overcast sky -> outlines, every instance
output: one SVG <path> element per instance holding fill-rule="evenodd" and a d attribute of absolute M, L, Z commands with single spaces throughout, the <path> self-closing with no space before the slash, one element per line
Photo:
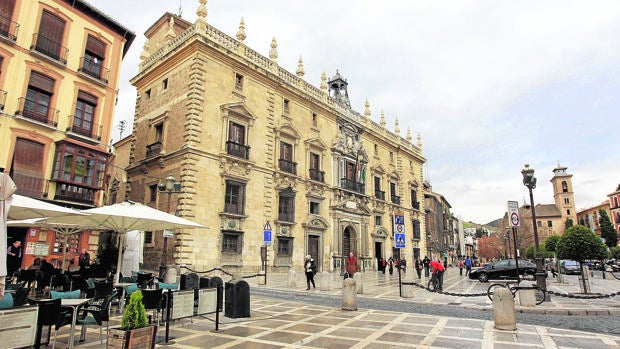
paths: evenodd
<path fill-rule="evenodd" d="M 299 0 L 209 0 L 207 22 L 234 38 L 242 16 L 245 20 L 246 44 L 267 57 L 272 37 L 277 39 L 280 66 L 294 73 L 300 55 L 303 59 L 306 81 L 318 87 L 323 70 L 330 78 L 338 70 L 348 81 L 352 108 L 363 114 L 366 97 L 370 103 L 373 120 L 378 121 L 383 109 L 389 130 L 394 130 L 394 120 L 398 117 L 403 138 L 409 126 L 414 136 L 420 132 L 425 157 L 424 176 L 438 193 L 442 193 L 452 206 L 452 212 L 469 222 L 486 223 L 504 215 L 507 200 L 529 201 L 529 195 L 522 183 L 521 170 L 526 163 L 535 168 L 538 185 L 534 192 L 535 203 L 553 203 L 551 180 L 553 168 L 560 164 L 572 174 L 577 210 L 598 205 L 620 184 L 619 138 L 620 130 L 620 1 L 535 1 Z M 124 60 L 114 127 L 123 119 L 130 124 L 123 137 L 131 133 L 136 91 L 127 81 L 136 75 L 146 29 L 167 11 L 177 14 L 182 3 L 182 18 L 194 23 L 199 0 L 152 0 L 148 1 L 90 0 L 91 4 L 136 33 L 137 37 Z M 120 137 L 118 128 L 112 136 L 116 142 Z"/>

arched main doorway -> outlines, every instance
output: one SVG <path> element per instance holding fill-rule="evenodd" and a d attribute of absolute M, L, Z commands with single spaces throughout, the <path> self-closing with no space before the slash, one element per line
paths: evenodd
<path fill-rule="evenodd" d="M 348 258 L 350 252 L 353 252 L 357 258 L 358 251 L 356 251 L 356 245 L 357 239 L 355 230 L 351 226 L 347 226 L 343 232 L 342 251 L 342 255 L 344 259 L 342 266 L 344 269 L 346 259 Z"/>

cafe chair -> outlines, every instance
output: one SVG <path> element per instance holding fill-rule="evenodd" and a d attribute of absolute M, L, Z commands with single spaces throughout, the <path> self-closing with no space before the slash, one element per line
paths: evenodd
<path fill-rule="evenodd" d="M 28 288 L 29 288 L 35 284 L 36 278 L 36 274 L 37 270 L 33 270 L 23 269 L 22 271 L 21 269 L 19 280 L 26 283 Z"/>
<path fill-rule="evenodd" d="M 76 324 L 82 325 L 79 342 L 85 342 L 86 326 L 91 325 L 98 325 L 100 330 L 100 343 L 103 344 L 102 327 L 104 322 L 106 322 L 107 329 L 106 327 L 107 334 L 109 334 L 110 309 L 113 298 L 117 296 L 115 291 L 105 296 L 103 299 L 95 300 L 85 308 L 81 309 L 81 314 L 77 317 Z"/>
<path fill-rule="evenodd" d="M 140 289 L 146 289 L 152 287 L 154 283 L 154 278 L 152 273 L 138 273 L 137 275 L 137 279 L 136 283 Z"/>
<path fill-rule="evenodd" d="M 49 344 L 52 326 L 54 326 L 54 339 L 52 348 L 55 348 L 57 332 L 61 327 L 72 324 L 72 314 L 61 311 L 61 298 L 49 300 L 50 299 L 40 300 L 30 299 L 28 300 L 31 305 L 36 305 L 39 307 L 38 311 L 37 328 L 35 343 L 35 348 L 40 348 L 42 329 L 45 325 L 49 327 L 47 340 L 45 344 L 46 346 Z"/>
<path fill-rule="evenodd" d="M 153 318 L 157 320 L 157 324 L 159 327 L 159 317 L 158 317 L 160 310 L 161 312 L 163 297 L 163 289 L 154 289 L 153 290 L 145 289 L 141 290 L 143 297 L 142 302 L 146 310 L 153 310 Z M 149 323 L 152 323 L 151 317 L 149 315 Z"/>
<path fill-rule="evenodd" d="M 114 290 L 113 283 L 109 281 L 95 281 L 94 284 L 95 291 L 94 292 L 93 298 L 99 299 L 100 298 L 104 298 L 109 295 L 113 293 Z"/>

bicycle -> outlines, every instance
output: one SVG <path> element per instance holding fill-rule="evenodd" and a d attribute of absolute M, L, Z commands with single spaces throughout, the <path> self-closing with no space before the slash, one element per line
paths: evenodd
<path fill-rule="evenodd" d="M 540 305 L 545 301 L 546 297 L 546 290 L 539 287 L 535 284 L 532 284 L 532 286 L 519 286 L 518 284 L 515 286 L 511 286 L 507 284 L 495 283 L 489 286 L 487 291 L 487 295 L 490 300 L 493 301 L 493 296 L 495 289 L 500 287 L 508 289 L 512 294 L 514 299 L 516 297 L 516 293 L 520 290 L 527 290 L 534 289 L 535 293 L 536 305 Z"/>
<path fill-rule="evenodd" d="M 436 292 L 439 287 L 439 279 L 437 275 L 437 272 L 432 272 L 432 276 L 427 285 L 427 289 L 432 292 Z"/>

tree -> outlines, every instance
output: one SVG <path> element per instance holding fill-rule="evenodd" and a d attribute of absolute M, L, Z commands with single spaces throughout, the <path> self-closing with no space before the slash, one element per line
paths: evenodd
<path fill-rule="evenodd" d="M 600 209 L 599 212 L 600 217 L 599 222 L 601 233 L 601 238 L 605 238 L 605 243 L 608 247 L 612 247 L 617 246 L 618 235 L 613 226 L 607 213 L 604 209 Z"/>
<path fill-rule="evenodd" d="M 620 259 L 620 246 L 615 246 L 610 249 L 610 258 L 613 258 L 617 260 Z"/>
<path fill-rule="evenodd" d="M 545 249 L 548 251 L 555 252 L 556 250 L 557 245 L 561 237 L 558 235 L 552 235 L 548 237 L 547 238 L 545 242 Z"/>
<path fill-rule="evenodd" d="M 607 249 L 596 234 L 586 227 L 581 225 L 577 225 L 567 229 L 565 233 L 560 239 L 556 247 L 558 258 L 563 259 L 571 259 L 579 262 L 583 273 L 583 263 L 585 260 L 596 259 L 605 259 L 607 255 Z M 582 278 L 583 282 L 583 291 L 587 292 L 586 278 Z"/>
<path fill-rule="evenodd" d="M 526 251 L 525 255 L 527 259 L 531 259 L 532 260 L 536 258 L 535 247 L 533 244 L 526 249 Z M 539 252 L 541 257 L 544 258 L 549 258 L 553 257 L 553 252 L 547 251 L 544 246 L 539 246 Z"/>
<path fill-rule="evenodd" d="M 478 239 L 478 255 L 483 258 L 487 259 L 500 258 L 504 255 L 504 246 L 503 242 L 495 233 L 489 236 L 485 235 Z"/>
<path fill-rule="evenodd" d="M 573 220 L 571 218 L 567 218 L 566 222 L 565 223 L 565 229 L 567 229 L 573 226 L 574 224 Z"/>

